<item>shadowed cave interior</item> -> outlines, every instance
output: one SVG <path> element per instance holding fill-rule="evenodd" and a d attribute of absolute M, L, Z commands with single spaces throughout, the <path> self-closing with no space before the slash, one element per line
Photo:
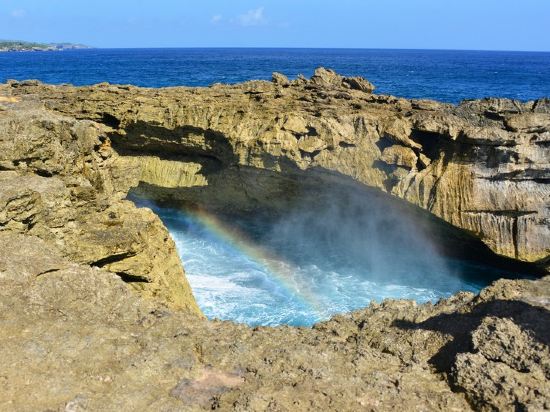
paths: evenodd
<path fill-rule="evenodd" d="M 419 302 L 433 302 L 462 290 L 477 292 L 499 277 L 530 277 L 536 272 L 533 266 L 495 255 L 481 240 L 419 208 L 377 189 L 369 188 L 346 177 L 321 170 L 275 172 L 239 166 L 217 168 L 210 159 L 202 159 L 202 171 L 207 173 L 208 186 L 165 188 L 145 183 L 132 190 L 129 196 L 137 205 L 151 207 L 164 222 L 175 241 L 188 278 L 200 307 L 207 316 L 256 325 L 286 325 L 309 326 L 334 314 L 350 311 L 387 298 L 413 299 Z"/>

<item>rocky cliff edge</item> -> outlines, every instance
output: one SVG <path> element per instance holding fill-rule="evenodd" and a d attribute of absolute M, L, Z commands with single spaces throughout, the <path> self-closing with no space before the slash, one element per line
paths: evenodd
<path fill-rule="evenodd" d="M 544 214 L 548 157 L 539 158 L 547 146 L 547 102 L 521 103 L 497 100 L 467 102 L 457 107 L 430 102 L 418 102 L 373 95 L 371 86 L 361 79 L 349 80 L 321 71 L 314 80 L 289 82 L 277 75 L 272 84 L 263 82 L 203 89 L 150 90 L 102 85 L 88 88 L 56 87 L 29 82 L 0 86 L 0 347 L 0 409 L 5 410 L 301 410 L 393 410 L 397 408 L 432 410 L 550 410 L 550 279 L 497 281 L 478 295 L 460 293 L 437 304 L 418 305 L 409 301 L 386 301 L 308 328 L 251 328 L 229 322 L 207 321 L 200 316 L 168 232 L 155 215 L 124 200 L 128 189 L 143 178 L 144 170 L 112 149 L 118 138 L 118 151 L 155 157 L 166 171 L 165 159 L 181 169 L 181 160 L 159 158 L 159 147 L 195 153 L 192 163 L 210 151 L 224 169 L 230 162 L 284 172 L 288 161 L 300 170 L 316 166 L 352 173 L 356 179 L 404 197 L 399 186 L 440 170 L 442 161 L 447 172 L 438 176 L 433 203 L 449 205 L 469 198 L 444 191 L 454 188 L 449 170 L 467 168 L 470 177 L 479 168 L 500 178 L 481 180 L 501 185 L 499 192 L 467 192 L 502 205 L 503 213 L 487 212 L 491 219 L 517 219 L 521 195 L 526 205 L 538 211 L 529 215 L 537 228 Z M 466 139 L 464 128 L 458 132 L 438 116 L 456 116 L 480 127 L 503 125 L 495 135 L 476 135 L 472 150 L 486 161 L 456 160 L 462 151 L 437 151 L 438 145 Z M 521 233 L 518 219 L 512 242 L 504 230 L 501 237 L 523 259 L 539 260 L 547 238 Z M 214 128 L 195 126 L 216 116 L 224 127 L 242 127 L 234 141 Z M 404 120 L 404 133 L 370 123 L 373 109 L 390 122 Z M 267 102 L 279 99 L 290 105 L 281 118 Z M 437 140 L 434 148 L 408 129 L 407 123 Z M 390 172 L 374 167 L 369 155 L 395 167 Z M 257 135 L 264 121 L 279 122 L 281 127 Z M 493 239 L 495 250 L 507 251 L 502 242 L 488 231 L 483 239 Z M 188 177 L 199 186 L 209 177 L 192 171 Z M 520 235 L 533 240 L 533 249 L 519 247 Z M 336 136 L 332 132 L 341 126 L 360 125 Z M 195 129 L 177 127 L 194 116 Z M 379 147 L 370 140 L 374 135 L 389 140 Z M 189 185 L 187 178 L 173 179 L 175 187 Z M 507 152 L 491 164 L 485 156 Z M 151 169 L 149 179 L 167 179 L 170 174 L 155 175 Z M 285 138 L 264 140 L 274 133 L 284 133 Z M 507 142 L 503 136 L 514 136 L 521 143 Z M 519 195 L 507 200 L 507 189 Z M 516 167 L 517 174 L 501 175 Z M 184 170 L 204 170 L 191 165 Z M 385 182 L 389 172 L 395 179 Z"/>
<path fill-rule="evenodd" d="M 550 255 L 550 100 L 544 99 L 525 103 L 506 99 L 467 100 L 457 106 L 422 100 L 412 100 L 373 94 L 374 86 L 364 79 L 343 77 L 330 70 L 319 68 L 311 79 L 299 78 L 292 81 L 276 73 L 272 82 L 254 81 L 236 85 L 214 85 L 208 88 L 182 88 L 146 89 L 129 86 L 98 85 L 90 87 L 52 86 L 29 82 L 8 84 L 1 89 L 14 98 L 38 100 L 48 109 L 68 116 L 100 123 L 112 129 L 108 135 L 120 153 L 155 156 L 159 162 L 145 170 L 143 178 L 158 186 L 216 186 L 216 178 L 226 171 L 247 167 L 287 175 L 299 170 L 311 174 L 324 171 L 351 178 L 366 186 L 377 188 L 407 201 L 478 237 L 497 254 L 524 261 L 545 263 Z M 246 181 L 239 184 L 249 186 L 252 196 L 235 209 L 268 204 L 261 195 L 253 196 L 253 182 Z M 174 173 L 162 173 L 162 160 L 177 161 L 183 182 L 174 182 Z"/>

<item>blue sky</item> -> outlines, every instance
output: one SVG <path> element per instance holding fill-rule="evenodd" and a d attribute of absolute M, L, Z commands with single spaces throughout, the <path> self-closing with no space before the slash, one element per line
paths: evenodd
<path fill-rule="evenodd" d="M 337 1 L 305 0 L 154 0 L 0 0 L 0 38 L 55 42 L 67 41 L 83 43 L 97 47 L 339 47 L 362 48 L 417 48 L 503 50 L 537 50 L 550 51 L 550 0 L 341 0 Z"/>

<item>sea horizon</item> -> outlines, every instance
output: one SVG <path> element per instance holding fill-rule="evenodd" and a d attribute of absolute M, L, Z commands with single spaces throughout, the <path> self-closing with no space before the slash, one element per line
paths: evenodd
<path fill-rule="evenodd" d="M 22 80 L 35 79 L 52 84 L 90 85 L 107 82 L 113 84 L 127 84 L 142 87 L 189 87 L 208 86 L 215 83 L 233 84 L 251 80 L 270 80 L 273 72 L 280 72 L 292 79 L 301 74 L 309 78 L 317 67 L 330 68 L 343 75 L 364 77 L 376 86 L 376 93 L 408 98 L 427 99 L 456 104 L 463 100 L 491 97 L 500 97 L 526 101 L 550 96 L 550 52 L 526 51 L 415 49 L 317 48 L 282 47 L 278 48 L 242 47 L 186 47 L 170 48 L 143 47 L 139 48 L 95 48 L 49 52 L 14 52 L 0 53 L 0 82 L 5 83 L 8 79 Z"/>
<path fill-rule="evenodd" d="M 386 50 L 391 51 L 426 51 L 459 52 L 487 52 L 526 53 L 533 53 L 550 54 L 550 50 L 528 50 L 506 49 L 466 49 L 444 48 L 404 48 L 370 47 L 326 47 L 304 46 L 223 46 L 132 46 L 106 47 L 86 45 L 87 48 L 59 50 L 60 51 L 68 52 L 98 50 L 186 50 L 202 49 L 217 50 L 356 50 L 361 51 L 365 50 L 382 51 Z M 38 52 L 31 50 L 22 50 L 17 53 L 32 52 Z M 63 42 L 47 42 L 54 44 Z"/>

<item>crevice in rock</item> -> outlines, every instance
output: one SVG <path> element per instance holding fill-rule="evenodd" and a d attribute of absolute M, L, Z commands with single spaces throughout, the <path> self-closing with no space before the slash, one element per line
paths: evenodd
<path fill-rule="evenodd" d="M 309 136 L 319 136 L 319 134 L 316 128 L 311 126 L 307 126 L 308 131 L 307 134 Z"/>
<path fill-rule="evenodd" d="M 395 144 L 395 143 L 392 139 L 387 136 L 382 136 L 379 140 L 375 142 L 375 145 L 379 148 L 380 152 L 383 152 L 385 148 L 389 147 Z"/>
<path fill-rule="evenodd" d="M 54 269 L 51 269 L 41 272 L 36 275 L 37 278 L 44 275 L 51 273 L 57 272 L 61 269 L 57 268 L 52 268 Z"/>
<path fill-rule="evenodd" d="M 98 115 L 100 116 L 99 122 L 100 122 L 114 129 L 119 129 L 121 122 L 119 119 L 114 116 L 106 112 Z"/>
<path fill-rule="evenodd" d="M 514 249 L 514 256 L 517 260 L 519 256 L 518 243 L 518 218 L 517 216 L 512 218 L 512 241 Z"/>
<path fill-rule="evenodd" d="M 315 150 L 311 152 L 308 152 L 300 149 L 300 151 L 301 157 L 305 159 L 314 160 L 315 157 L 323 151 L 321 150 Z"/>
<path fill-rule="evenodd" d="M 118 262 L 131 257 L 136 256 L 136 252 L 132 252 L 128 251 L 130 252 L 124 252 L 112 255 L 98 260 L 90 263 L 90 266 L 103 267 L 110 264 Z"/>
<path fill-rule="evenodd" d="M 24 219 L 20 222 L 27 226 L 27 230 L 31 230 L 36 224 L 37 223 L 34 219 L 36 218 L 36 215 L 32 215 Z"/>
<path fill-rule="evenodd" d="M 38 169 L 34 170 L 34 173 L 38 175 L 38 176 L 45 177 L 51 177 L 54 175 L 51 172 L 43 169 Z"/>
<path fill-rule="evenodd" d="M 420 144 L 423 152 L 428 158 L 433 159 L 439 158 L 442 152 L 451 153 L 455 153 L 458 143 L 438 133 L 432 132 L 426 132 L 413 129 L 410 136 L 412 140 Z"/>
<path fill-rule="evenodd" d="M 543 176 L 539 177 L 533 176 L 532 177 L 528 175 L 528 171 L 523 171 L 519 172 L 514 172 L 505 174 L 501 174 L 494 176 L 488 176 L 486 177 L 482 176 L 478 176 L 477 178 L 488 181 L 493 182 L 508 182 L 510 181 L 515 182 L 530 181 L 541 184 L 546 184 L 550 182 L 550 177 Z M 540 171 L 541 174 L 545 173 L 545 171 Z"/>
<path fill-rule="evenodd" d="M 493 120 L 501 122 L 504 118 L 503 114 L 495 111 L 490 110 L 486 110 L 483 114 L 485 117 L 491 120 Z"/>
<path fill-rule="evenodd" d="M 115 274 L 121 278 L 124 282 L 129 283 L 149 283 L 149 280 L 145 277 L 138 275 L 131 274 L 124 272 L 115 272 Z"/>
<path fill-rule="evenodd" d="M 339 147 L 344 148 L 350 148 L 358 146 L 354 143 L 351 143 L 343 141 L 341 141 L 338 143 Z"/>

